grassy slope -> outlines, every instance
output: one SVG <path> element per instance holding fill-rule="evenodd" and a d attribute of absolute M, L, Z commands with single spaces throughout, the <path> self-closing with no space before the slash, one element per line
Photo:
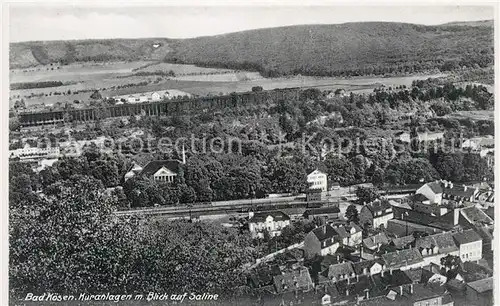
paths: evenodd
<path fill-rule="evenodd" d="M 465 23 L 455 23 L 438 26 L 426 26 L 398 23 L 373 22 L 333 25 L 306 25 L 254 30 L 215 36 L 181 40 L 155 39 L 129 39 L 16 43 L 11 45 L 10 61 L 12 67 L 25 67 L 39 63 L 48 63 L 60 61 L 78 61 L 115 59 L 124 60 L 152 59 L 156 60 L 165 58 L 169 61 L 232 68 L 242 68 L 241 63 L 249 63 L 258 70 L 268 70 L 280 73 L 327 74 L 332 71 L 364 69 L 368 67 L 397 67 L 403 65 L 420 65 L 419 67 L 431 67 L 448 60 L 476 60 L 480 57 L 492 60 L 493 48 L 493 30 L 492 23 L 474 23 L 469 26 Z M 162 43 L 161 47 L 156 49 L 151 46 L 155 43 Z"/>

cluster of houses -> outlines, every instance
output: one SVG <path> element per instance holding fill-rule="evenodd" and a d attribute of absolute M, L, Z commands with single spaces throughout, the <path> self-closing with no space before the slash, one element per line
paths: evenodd
<path fill-rule="evenodd" d="M 166 90 L 150 92 L 137 93 L 125 95 L 116 96 L 112 97 L 117 103 L 115 104 L 132 103 L 156 102 L 164 100 L 168 100 L 181 97 L 191 97 L 192 95 L 188 93 L 179 90 L 173 89 L 169 89 L 171 90 Z"/>
<path fill-rule="evenodd" d="M 261 265 L 254 269 L 249 278 L 249 285 L 255 289 L 266 305 L 336 305 L 345 304 L 370 305 L 454 305 L 454 301 L 461 301 L 465 304 L 492 305 L 493 279 L 492 261 L 493 255 L 493 190 L 481 184 L 477 186 L 466 186 L 440 180 L 424 184 L 413 195 L 397 200 L 379 199 L 363 206 L 359 214 L 359 223 L 347 222 L 331 222 L 332 218 L 341 218 L 335 210 L 327 207 L 314 209 L 323 212 L 326 222 L 310 231 L 296 250 L 302 255 L 293 257 L 289 252 L 286 263 Z M 284 212 L 257 212 L 248 220 L 253 237 L 259 237 L 260 230 L 267 229 L 274 236 L 280 235 L 282 229 L 293 222 Z M 322 176 L 314 172 L 312 180 L 325 181 Z M 312 220 L 310 211 L 303 219 Z"/>

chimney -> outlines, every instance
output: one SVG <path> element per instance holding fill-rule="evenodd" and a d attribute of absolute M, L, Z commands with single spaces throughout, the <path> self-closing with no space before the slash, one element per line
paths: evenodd
<path fill-rule="evenodd" d="M 254 212 L 253 211 L 249 211 L 248 213 L 249 219 L 253 218 L 254 214 Z"/>
<path fill-rule="evenodd" d="M 356 282 L 359 282 L 359 275 L 356 275 Z"/>
<path fill-rule="evenodd" d="M 400 294 L 402 297 L 403 293 L 403 286 L 399 286 L 400 290 Z"/>
<path fill-rule="evenodd" d="M 413 284 L 410 284 L 410 294 L 413 294 Z"/>
<path fill-rule="evenodd" d="M 349 290 L 350 289 L 346 288 L 346 296 L 349 296 Z"/>
<path fill-rule="evenodd" d="M 393 275 L 393 269 L 391 267 L 390 271 L 390 275 Z"/>
<path fill-rule="evenodd" d="M 457 225 L 459 221 L 460 211 L 458 208 L 455 208 L 453 211 L 453 217 L 454 215 L 453 221 L 453 225 Z"/>
<path fill-rule="evenodd" d="M 347 284 L 350 284 L 350 277 L 348 275 L 347 280 Z"/>
<path fill-rule="evenodd" d="M 366 292 L 366 299 L 369 299 L 369 289 L 367 289 Z"/>
<path fill-rule="evenodd" d="M 464 186 L 464 191 L 467 191 L 467 186 Z"/>
<path fill-rule="evenodd" d="M 323 226 L 323 232 L 326 236 L 326 230 L 327 232 L 326 226 L 327 225 Z"/>

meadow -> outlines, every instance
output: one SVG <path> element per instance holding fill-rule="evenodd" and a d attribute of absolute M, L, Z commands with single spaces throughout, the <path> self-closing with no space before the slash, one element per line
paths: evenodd
<path fill-rule="evenodd" d="M 261 86 L 265 91 L 277 88 L 304 87 L 314 87 L 324 90 L 334 90 L 341 88 L 349 92 L 372 92 L 374 88 L 384 85 L 388 87 L 404 85 L 409 86 L 414 80 L 445 76 L 442 74 L 427 74 L 398 77 L 363 77 L 349 78 L 297 76 L 274 78 L 264 78 L 257 72 L 197 67 L 193 65 L 171 64 L 148 61 L 137 61 L 135 62 L 78 63 L 63 66 L 54 66 L 48 65 L 25 69 L 15 69 L 10 71 L 10 83 L 59 81 L 72 83 L 67 85 L 56 87 L 15 90 L 10 91 L 10 106 L 17 100 L 24 98 L 26 105 L 43 104 L 47 105 L 77 100 L 82 101 L 89 101 L 93 90 L 99 90 L 104 97 L 161 90 L 178 89 L 198 96 L 228 94 L 232 92 L 243 92 L 252 90 L 252 87 Z M 143 76 L 134 74 L 141 72 L 152 72 L 174 70 L 175 77 L 152 75 Z M 61 95 L 53 95 L 57 91 Z"/>

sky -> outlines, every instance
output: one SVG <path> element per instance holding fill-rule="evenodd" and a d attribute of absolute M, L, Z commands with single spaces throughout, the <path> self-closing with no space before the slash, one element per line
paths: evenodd
<path fill-rule="evenodd" d="M 303 24 L 333 24 L 362 21 L 390 21 L 432 25 L 455 21 L 470 21 L 494 19 L 494 10 L 492 6 L 436 6 L 432 5 L 420 6 L 358 6 L 286 6 L 232 7 L 154 6 L 94 6 L 52 4 L 44 6 L 40 4 L 17 4 L 9 5 L 9 34 L 11 42 L 39 40 L 51 40 L 154 37 L 185 38 L 220 34 L 252 29 Z"/>

